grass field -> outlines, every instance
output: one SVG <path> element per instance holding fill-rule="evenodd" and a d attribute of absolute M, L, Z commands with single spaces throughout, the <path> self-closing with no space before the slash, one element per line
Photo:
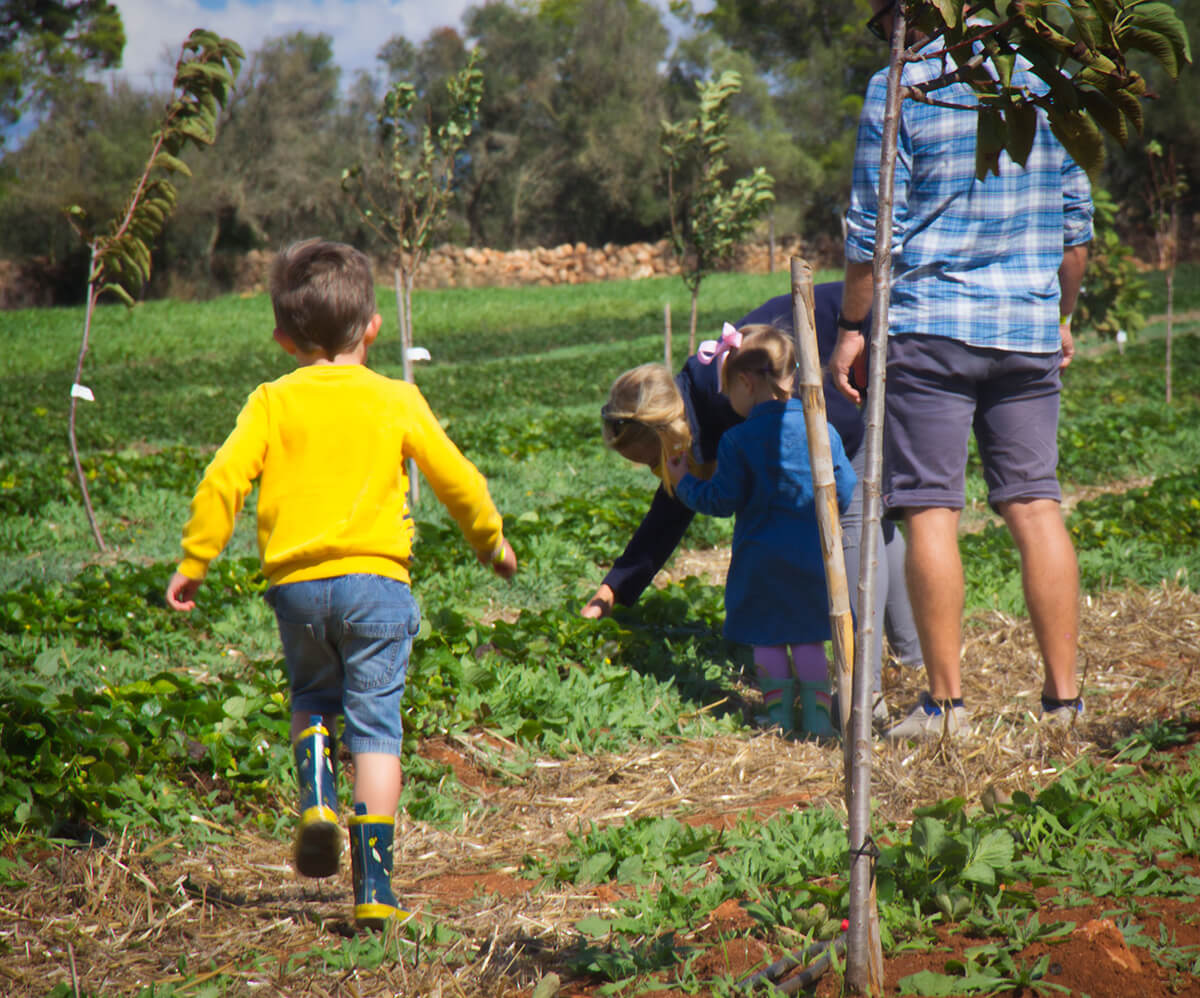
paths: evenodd
<path fill-rule="evenodd" d="M 612 379 L 629 366 L 662 358 L 662 304 L 673 308 L 676 367 L 685 359 L 687 296 L 678 279 L 548 288 L 417 292 L 416 340 L 434 355 L 416 378 L 452 437 L 488 477 L 522 567 L 511 586 L 485 574 L 426 489 L 413 580 L 425 617 L 407 692 L 404 829 L 411 841 L 397 867 L 397 886 L 422 894 L 423 865 L 439 875 L 422 923 L 386 940 L 344 933 L 346 889 L 299 882 L 286 868 L 293 809 L 284 677 L 254 552 L 253 497 L 191 616 L 170 615 L 160 603 L 194 485 L 252 387 L 287 370 L 265 296 L 101 309 L 82 378 L 97 400 L 80 404 L 77 431 L 107 553 L 96 552 L 75 485 L 66 440 L 68 397 L 83 318 L 75 308 L 0 313 L 0 676 L 7 711 L 0 778 L 0 903 L 15 921 L 0 933 L 0 962 L 15 994 L 250 994 L 268 986 L 283 994 L 365 993 L 523 995 L 554 972 L 568 993 L 732 993 L 739 966 L 837 933 L 846 893 L 838 752 L 789 742 L 747 726 L 746 652 L 722 641 L 720 580 L 675 580 L 607 622 L 582 622 L 577 613 L 642 516 L 654 482 L 603 449 L 597 412 Z M 1007 700 L 986 740 L 960 757 L 880 747 L 881 912 L 889 960 L 941 946 L 946 928 L 1012 938 L 936 986 L 996 994 L 1022 971 L 1012 960 L 1051 936 L 1030 926 L 1032 884 L 1059 883 L 1078 894 L 1097 882 L 1094 853 L 1102 841 L 1125 939 L 1195 994 L 1200 943 L 1177 918 L 1180 938 L 1143 941 L 1149 923 L 1132 899 L 1200 897 L 1200 754 L 1178 749 L 1197 722 L 1196 630 L 1200 623 L 1200 322 L 1186 316 L 1176 324 L 1175 406 L 1162 404 L 1162 323 L 1154 321 L 1124 354 L 1087 341 L 1065 378 L 1060 465 L 1085 588 L 1085 687 L 1092 725 L 1066 744 L 1031 732 L 1022 719 L 1036 681 L 1012 542 L 991 520 L 973 462 L 962 544 L 973 623 L 967 660 L 978 701 Z M 789 287 L 782 275 L 709 277 L 701 295 L 701 337 Z M 1160 880 L 1129 886 L 1150 843 L 1188 868 L 1169 890 Z M 370 363 L 385 374 L 401 374 L 391 294 L 380 289 L 385 331 Z M 694 550 L 728 544 L 732 524 L 699 518 L 686 542 Z M 741 915 L 719 933 L 729 966 L 710 965 L 713 913 L 736 901 Z M 1176 310 L 1200 308 L 1200 270 L 1181 269 Z M 1004 816 L 978 812 L 985 785 L 999 781 L 1014 797 Z M 98 835 L 108 844 L 74 852 L 57 843 Z M 477 888 L 452 899 L 451 878 L 466 877 Z M 898 696 L 916 692 L 917 678 L 899 676 Z M 1151 283 L 1151 311 L 1162 301 L 1160 278 Z M 720 812 L 726 825 L 688 821 Z"/>

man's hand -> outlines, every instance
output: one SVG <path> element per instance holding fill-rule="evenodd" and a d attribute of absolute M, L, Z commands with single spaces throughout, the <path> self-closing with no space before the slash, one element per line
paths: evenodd
<path fill-rule="evenodd" d="M 1069 317 L 1060 323 L 1059 328 L 1061 342 L 1062 356 L 1059 366 L 1060 370 L 1068 366 L 1071 362 L 1075 353 L 1075 346 L 1071 329 L 1071 321 Z"/>
<path fill-rule="evenodd" d="M 856 381 L 860 382 L 865 376 L 865 353 L 866 339 L 860 331 L 840 329 L 838 339 L 829 361 L 829 367 L 836 388 L 856 405 L 861 403 L 862 397 L 859 391 L 850 381 L 850 373 L 854 370 Z"/>
<path fill-rule="evenodd" d="M 615 595 L 612 589 L 606 584 L 601 584 L 592 598 L 581 611 L 581 615 L 587 619 L 597 619 L 608 616 L 611 612 L 614 604 Z"/>
<path fill-rule="evenodd" d="M 176 571 L 170 579 L 165 594 L 165 598 L 168 606 L 177 611 L 189 611 L 195 608 L 194 598 L 202 581 L 191 579 Z"/>

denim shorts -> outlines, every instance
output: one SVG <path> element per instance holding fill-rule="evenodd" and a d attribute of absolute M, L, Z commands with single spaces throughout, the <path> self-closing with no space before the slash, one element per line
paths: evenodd
<path fill-rule="evenodd" d="M 965 475 L 969 433 L 974 430 L 990 505 L 995 508 L 1007 501 L 1062 498 L 1057 478 L 1057 432 L 1061 384 L 1060 371 L 1061 353 L 1037 354 L 977 348 L 945 337 L 907 334 L 889 338 L 884 439 L 883 505 L 892 516 L 907 508 L 963 508 L 965 501 Z"/>
<path fill-rule="evenodd" d="M 373 752 L 400 755 L 402 740 L 401 704 L 412 642 L 420 627 L 420 612 L 407 583 L 374 574 L 352 574 L 324 579 L 287 583 L 271 587 L 264 596 L 275 612 L 290 679 L 292 713 L 344 714 L 344 742 L 352 753 Z"/>

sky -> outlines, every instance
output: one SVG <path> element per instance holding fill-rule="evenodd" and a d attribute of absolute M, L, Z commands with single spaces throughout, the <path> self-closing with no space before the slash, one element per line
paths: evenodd
<path fill-rule="evenodd" d="M 328 34 L 333 40 L 334 62 L 343 69 L 343 83 L 350 83 L 358 69 L 375 70 L 375 53 L 388 38 L 399 34 L 420 45 L 434 29 L 445 26 L 462 29 L 462 16 L 468 6 L 484 0 L 116 0 L 127 34 L 122 71 L 136 87 L 169 86 L 180 45 L 193 28 L 202 27 L 237 41 L 249 56 L 267 39 L 300 31 Z M 668 0 L 654 0 L 665 12 Z"/>

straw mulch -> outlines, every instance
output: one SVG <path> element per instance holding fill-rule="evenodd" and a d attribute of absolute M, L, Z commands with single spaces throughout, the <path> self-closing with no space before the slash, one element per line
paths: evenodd
<path fill-rule="evenodd" d="M 197 974 L 225 974 L 234 982 L 218 994 L 524 996 L 579 939 L 573 925 L 582 917 L 608 911 L 621 887 L 553 887 L 523 876 L 526 856 L 553 856 L 579 828 L 668 814 L 693 822 L 729 823 L 740 814 L 809 806 L 844 807 L 839 748 L 788 742 L 767 731 L 698 741 L 675 740 L 602 757 L 534 760 L 519 780 L 505 776 L 495 760 L 515 750 L 484 735 L 429 745 L 423 751 L 451 762 L 482 803 L 449 832 L 404 818 L 398 828 L 395 885 L 427 925 L 442 924 L 459 934 L 458 941 L 419 951 L 411 933 L 395 933 L 386 941 L 388 957 L 372 970 L 367 942 L 356 959 L 346 959 L 340 936 L 351 934 L 349 872 L 319 883 L 294 876 L 286 843 L 251 830 L 249 822 L 225 843 L 189 853 L 175 840 L 120 836 L 98 848 L 64 848 L 25 856 L 27 886 L 0 892 L 0 994 L 41 995 L 63 983 L 75 994 L 132 995 L 144 986 L 178 983 Z M 1092 598 L 1082 607 L 1081 668 L 1088 713 L 1073 729 L 1044 729 L 1031 721 L 1040 689 L 1040 666 L 1027 622 L 995 614 L 975 618 L 967 630 L 964 660 L 965 696 L 981 731 L 957 744 L 875 745 L 873 784 L 876 826 L 910 819 L 913 807 L 960 795 L 976 806 L 990 786 L 1003 794 L 1049 781 L 1054 767 L 1108 747 L 1119 738 L 1157 719 L 1197 717 L 1200 700 L 1200 595 L 1166 585 L 1158 589 L 1115 592 Z M 923 686 L 923 676 L 888 670 L 892 709 L 907 706 Z"/>

